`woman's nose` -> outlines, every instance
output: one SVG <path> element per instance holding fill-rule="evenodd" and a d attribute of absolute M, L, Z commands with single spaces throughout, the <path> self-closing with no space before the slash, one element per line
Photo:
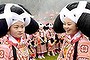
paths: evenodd
<path fill-rule="evenodd" d="M 18 31 L 22 31 L 24 29 L 22 28 L 18 28 Z"/>

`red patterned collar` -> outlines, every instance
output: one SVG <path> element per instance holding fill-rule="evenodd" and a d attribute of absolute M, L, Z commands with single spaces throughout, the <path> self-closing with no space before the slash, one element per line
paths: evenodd
<path fill-rule="evenodd" d="M 13 41 L 8 40 L 7 41 L 10 45 L 17 46 L 18 44 L 11 42 Z"/>
<path fill-rule="evenodd" d="M 79 41 L 82 36 L 82 33 L 80 36 L 75 39 L 74 38 L 71 42 L 71 44 L 77 43 L 75 42 Z"/>
<path fill-rule="evenodd" d="M 78 31 L 71 39 L 70 35 L 66 35 L 66 37 L 70 40 L 71 44 L 76 43 L 78 41 L 79 41 L 83 34 L 82 35 L 81 31 Z"/>

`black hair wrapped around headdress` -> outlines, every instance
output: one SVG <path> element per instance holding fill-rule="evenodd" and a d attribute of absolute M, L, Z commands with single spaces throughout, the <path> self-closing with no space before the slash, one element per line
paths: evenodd
<path fill-rule="evenodd" d="M 79 31 L 80 29 L 82 33 L 89 37 L 90 37 L 90 14 L 88 13 L 83 13 L 80 17 L 77 24 Z"/>
<path fill-rule="evenodd" d="M 67 17 L 69 18 L 76 23 L 79 30 L 84 34 L 89 37 L 90 37 L 90 3 L 86 1 L 79 1 L 71 3 L 68 4 L 61 10 L 60 15 L 59 14 L 54 23 L 54 27 L 53 25 L 55 31 L 58 33 L 64 32 L 61 30 L 63 29 L 62 25 L 63 26 L 62 24 L 66 16 Z"/>
<path fill-rule="evenodd" d="M 31 19 L 31 23 L 27 26 L 25 28 L 25 32 L 29 34 L 35 33 L 39 28 L 38 24 L 32 17 Z"/>
<path fill-rule="evenodd" d="M 8 30 L 10 27 L 14 22 L 15 21 L 19 20 L 25 23 L 25 31 L 27 34 L 31 34 L 36 32 L 39 28 L 39 26 L 37 22 L 32 18 L 31 14 L 23 5 L 10 3 L 5 3 L 7 4 L 1 4 L 0 7 L 0 37 L 5 36 L 7 34 Z"/>
<path fill-rule="evenodd" d="M 60 21 L 60 16 L 59 14 L 56 18 L 55 22 L 54 23 L 53 28 L 56 33 L 62 33 L 66 31 L 63 29 L 63 24 L 61 20 Z"/>

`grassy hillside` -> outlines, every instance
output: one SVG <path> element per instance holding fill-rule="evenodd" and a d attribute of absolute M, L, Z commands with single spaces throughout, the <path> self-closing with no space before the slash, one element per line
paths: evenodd
<path fill-rule="evenodd" d="M 57 60 L 58 54 L 54 56 L 48 56 L 46 53 L 45 55 L 45 59 L 43 58 L 44 59 L 40 59 L 36 58 L 36 60 Z"/>

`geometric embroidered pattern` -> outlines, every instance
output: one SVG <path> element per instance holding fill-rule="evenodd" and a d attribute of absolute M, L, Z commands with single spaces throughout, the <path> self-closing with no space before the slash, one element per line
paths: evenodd
<path fill-rule="evenodd" d="M 81 57 L 79 57 L 78 60 L 89 60 L 89 58 Z"/>
<path fill-rule="evenodd" d="M 90 48 L 86 45 L 81 45 L 80 47 L 80 51 L 83 53 L 87 53 L 88 52 L 88 48 Z"/>
<path fill-rule="evenodd" d="M 71 47 L 68 51 L 67 56 L 68 59 L 66 60 L 70 60 L 71 55 L 73 54 L 74 48 L 72 45 Z"/>
<path fill-rule="evenodd" d="M 4 56 L 4 51 L 2 50 L 0 50 L 0 58 L 3 58 Z"/>

